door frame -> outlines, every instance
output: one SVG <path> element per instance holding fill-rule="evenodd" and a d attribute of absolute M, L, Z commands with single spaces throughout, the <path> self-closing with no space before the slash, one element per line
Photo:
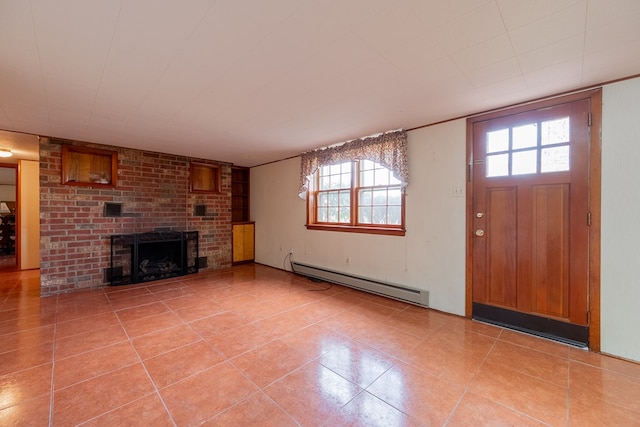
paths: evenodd
<path fill-rule="evenodd" d="M 602 88 L 598 88 L 589 90 L 535 101 L 519 105 L 491 111 L 467 118 L 467 133 L 466 137 L 467 155 L 466 214 L 466 251 L 465 298 L 465 317 L 472 318 L 473 250 L 473 151 L 473 125 L 478 122 L 549 107 L 559 104 L 586 99 L 590 101 L 591 116 L 589 164 L 588 187 L 589 206 L 591 218 L 588 241 L 589 241 L 588 258 L 589 263 L 588 280 L 589 346 L 590 351 L 599 352 L 601 343 L 600 330 L 600 316 L 601 312 L 600 295 L 600 280 L 601 202 L 601 151 L 602 107 Z"/>
<path fill-rule="evenodd" d="M 18 268 L 20 265 L 20 254 L 19 250 L 20 242 L 20 237 L 19 233 L 20 229 L 20 225 L 19 221 L 20 217 L 20 205 L 18 196 L 19 194 L 19 171 L 17 163 L 0 163 L 0 168 L 14 169 L 15 181 L 15 198 L 15 238 L 16 236 L 14 250 L 16 263 L 14 267 Z"/>

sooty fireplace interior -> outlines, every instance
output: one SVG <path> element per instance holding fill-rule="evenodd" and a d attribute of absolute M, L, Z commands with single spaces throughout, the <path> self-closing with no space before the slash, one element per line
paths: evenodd
<path fill-rule="evenodd" d="M 173 277 L 194 273 L 198 271 L 198 231 L 185 232 L 171 231 L 155 231 L 146 233 L 115 235 L 111 236 L 111 267 L 107 278 L 111 285 L 119 285 L 136 283 Z"/>

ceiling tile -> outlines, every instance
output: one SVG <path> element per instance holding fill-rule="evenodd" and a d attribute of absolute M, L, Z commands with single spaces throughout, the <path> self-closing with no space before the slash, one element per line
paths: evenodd
<path fill-rule="evenodd" d="M 584 56 L 583 84 L 599 84 L 604 82 L 616 80 L 622 77 L 628 77 L 638 75 L 640 70 L 640 55 L 631 55 L 630 52 L 640 52 L 640 40 L 636 40 L 631 42 L 609 47 L 608 49 L 588 54 Z"/>
<path fill-rule="evenodd" d="M 551 95 L 560 92 L 569 87 L 578 88 L 582 86 L 582 59 L 572 60 L 550 66 L 524 75 L 528 89 L 538 97 Z"/>
<path fill-rule="evenodd" d="M 484 86 L 495 85 L 502 81 L 509 80 L 522 74 L 519 64 L 516 58 L 510 58 L 503 61 L 493 63 L 485 67 L 473 70 L 467 73 L 467 76 L 472 85 L 477 88 Z"/>
<path fill-rule="evenodd" d="M 404 73 L 396 76 L 392 81 L 402 81 L 404 85 L 411 87 L 419 88 L 423 87 L 430 88 L 439 88 L 448 86 L 451 90 L 455 90 L 459 84 L 468 84 L 467 79 L 459 68 L 451 58 L 447 56 L 431 62 L 423 67 L 417 67 L 414 69 L 405 71 Z"/>
<path fill-rule="evenodd" d="M 522 75 L 520 75 L 507 79 L 505 79 L 497 83 L 476 88 L 476 91 L 481 98 L 486 102 L 486 110 L 509 105 L 519 101 L 518 100 L 530 98 L 530 92 L 527 86 L 527 83 Z"/>
<path fill-rule="evenodd" d="M 354 32 L 364 40 L 367 44 L 380 53 L 386 52 L 417 38 L 425 32 L 425 28 L 421 21 L 417 19 L 414 13 L 408 8 L 401 5 L 401 7 L 391 8 L 367 21 L 355 28 Z M 385 28 L 385 31 L 380 31 L 381 28 Z"/>
<path fill-rule="evenodd" d="M 442 47 L 434 35 L 429 32 L 417 38 L 413 39 L 402 45 L 397 46 L 393 49 L 381 54 L 399 70 L 408 71 L 427 68 L 430 64 L 439 59 L 443 58 L 447 55 Z"/>
<path fill-rule="evenodd" d="M 587 0 L 496 0 L 507 29 L 512 30 L 534 22 L 557 12 L 569 6 L 581 3 L 586 4 Z"/>
<path fill-rule="evenodd" d="M 42 69 L 45 74 L 45 84 L 49 82 L 51 76 L 59 78 L 69 78 L 91 84 L 97 89 L 104 66 L 107 60 L 120 9 L 120 2 L 90 2 L 77 0 L 64 2 L 32 2 L 33 19 Z"/>
<path fill-rule="evenodd" d="M 11 129 L 12 125 L 7 115 L 0 105 L 0 129 Z"/>
<path fill-rule="evenodd" d="M 332 20 L 339 23 L 342 27 L 350 27 L 355 28 L 359 26 L 364 22 L 368 21 L 388 10 L 398 6 L 402 7 L 404 0 L 326 0 L 322 2 L 326 8 L 332 15 Z"/>
<path fill-rule="evenodd" d="M 617 46 L 640 40 L 640 33 L 638 30 L 640 27 L 640 9 L 637 13 L 629 14 L 619 18 L 612 22 L 592 28 L 587 34 L 585 38 L 585 49 L 586 53 L 590 53 L 608 50 Z"/>
<path fill-rule="evenodd" d="M 518 60 L 523 73 L 531 73 L 537 70 L 557 64 L 565 62 L 568 60 L 577 60 L 583 57 L 584 36 L 581 34 L 564 39 L 556 43 L 549 44 L 537 49 L 518 55 Z"/>
<path fill-rule="evenodd" d="M 507 34 L 505 33 L 471 47 L 451 54 L 451 56 L 462 71 L 466 73 L 475 70 L 486 67 L 492 64 L 506 60 L 515 56 L 510 40 Z"/>
<path fill-rule="evenodd" d="M 2 64 L 2 71 L 9 67 L 25 72 L 34 69 L 39 71 L 40 67 L 38 53 L 38 48 L 34 31 L 30 5 L 29 2 L 17 0 L 13 1 L 4 1 L 0 9 L 0 58 L 5 58 Z M 7 61 L 10 57 L 11 61 Z"/>
<path fill-rule="evenodd" d="M 588 7 L 587 28 L 591 29 L 592 28 L 607 25 L 616 24 L 619 20 L 623 20 L 633 15 L 640 13 L 640 2 L 636 0 L 589 0 Z"/>
<path fill-rule="evenodd" d="M 430 0 L 407 0 L 407 4 L 415 13 L 418 18 L 430 29 L 447 25 L 463 16 L 485 7 L 494 2 L 494 0 L 460 0 L 452 1 Z"/>
<path fill-rule="evenodd" d="M 152 0 L 124 3 L 109 53 L 109 59 L 104 70 L 96 106 L 100 108 L 103 103 L 109 104 L 109 100 L 118 99 L 126 106 L 137 107 L 158 82 L 163 74 L 176 58 L 183 47 L 193 34 L 211 6 L 212 0 L 193 1 L 177 7 L 168 3 L 159 3 Z M 139 24 L 145 22 L 144 27 Z"/>
<path fill-rule="evenodd" d="M 585 29 L 586 13 L 586 6 L 584 2 L 579 2 L 536 21 L 513 30 L 509 32 L 515 51 L 520 54 L 541 48 L 584 33 Z"/>
<path fill-rule="evenodd" d="M 446 24 L 437 26 L 433 31 L 439 42 L 446 52 L 453 53 L 470 47 L 494 38 L 506 32 L 499 10 L 494 2 L 490 2 L 475 10 L 473 12 L 458 16 Z"/>

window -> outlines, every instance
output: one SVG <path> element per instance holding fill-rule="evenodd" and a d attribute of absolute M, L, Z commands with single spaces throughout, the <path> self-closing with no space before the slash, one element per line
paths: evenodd
<path fill-rule="evenodd" d="M 570 117 L 563 117 L 544 121 L 544 120 L 494 130 L 486 132 L 486 174 L 487 178 L 541 173 L 542 174 L 568 171 L 570 167 Z"/>
<path fill-rule="evenodd" d="M 308 221 L 307 228 L 340 231 L 348 231 L 379 234 L 404 235 L 404 193 L 402 183 L 389 169 L 375 162 L 368 160 L 351 161 L 319 167 L 313 176 L 308 194 Z"/>

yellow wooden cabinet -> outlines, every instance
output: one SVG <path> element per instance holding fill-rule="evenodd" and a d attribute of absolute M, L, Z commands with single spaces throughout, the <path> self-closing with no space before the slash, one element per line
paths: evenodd
<path fill-rule="evenodd" d="M 253 261 L 255 252 L 254 248 L 255 222 L 244 222 L 242 223 L 236 223 L 232 224 L 233 244 L 233 257 L 232 262 L 235 264 Z"/>

